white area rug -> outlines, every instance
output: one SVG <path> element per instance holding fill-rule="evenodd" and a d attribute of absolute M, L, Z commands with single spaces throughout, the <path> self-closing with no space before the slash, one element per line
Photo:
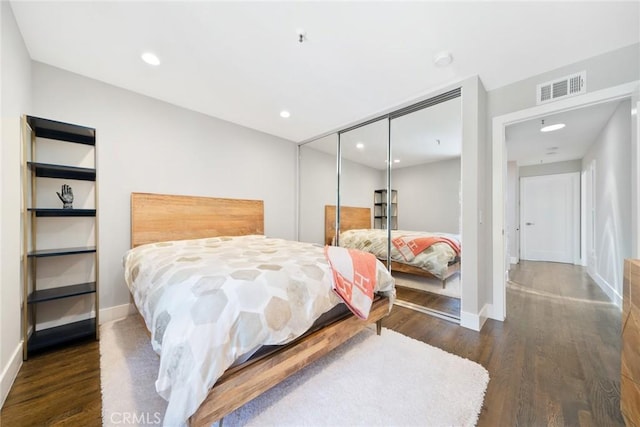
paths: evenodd
<path fill-rule="evenodd" d="M 392 274 L 396 281 L 396 285 L 397 285 L 438 294 L 456 298 L 460 298 L 461 294 L 460 285 L 460 274 L 456 274 L 448 279 L 447 280 L 445 288 L 442 288 L 442 281 L 438 279 L 433 279 L 394 271 Z"/>
<path fill-rule="evenodd" d="M 474 426 L 480 412 L 489 378 L 487 371 L 478 364 L 384 328 L 380 337 L 369 328 L 328 355 L 226 417 L 223 427 L 240 426 L 440 426 Z M 167 403 L 155 393 L 154 383 L 158 367 L 158 357 L 152 350 L 141 320 L 135 315 L 126 319 L 102 325 L 100 342 L 103 418 L 103 425 L 159 425 Z"/>

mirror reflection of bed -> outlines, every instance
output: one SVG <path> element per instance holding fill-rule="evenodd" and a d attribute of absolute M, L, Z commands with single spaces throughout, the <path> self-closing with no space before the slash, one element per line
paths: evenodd
<path fill-rule="evenodd" d="M 398 304 L 449 320 L 459 319 L 460 307 L 460 266 L 461 262 L 459 237 L 448 233 L 419 232 L 404 230 L 391 230 L 391 243 L 387 246 L 387 230 L 372 228 L 372 208 L 340 206 L 340 232 L 338 242 L 340 246 L 371 252 L 384 262 L 387 262 L 388 246 L 391 250 L 390 262 L 392 274 L 396 281 L 396 289 L 398 297 Z M 325 208 L 325 244 L 335 244 L 336 229 L 335 225 L 336 207 L 328 204 Z M 412 243 L 417 255 L 404 257 Z"/>

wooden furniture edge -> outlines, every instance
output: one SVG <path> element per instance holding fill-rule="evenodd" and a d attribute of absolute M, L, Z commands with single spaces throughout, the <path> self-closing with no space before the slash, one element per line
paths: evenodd
<path fill-rule="evenodd" d="M 207 426 L 227 415 L 303 368 L 331 351 L 364 329 L 371 323 L 376 322 L 378 335 L 381 328 L 381 319 L 389 313 L 389 298 L 381 298 L 373 302 L 369 317 L 366 321 L 350 315 L 297 340 L 273 353 L 270 357 L 262 358 L 239 370 L 235 370 L 224 374 L 213 387 L 205 400 L 196 412 L 190 419 L 190 426 Z"/>
<path fill-rule="evenodd" d="M 260 200 L 237 199 L 145 193 L 132 192 L 131 197 L 131 248 L 145 244 L 166 241 L 192 239 L 221 236 L 233 236 L 255 234 L 264 235 L 264 202 Z"/>
<path fill-rule="evenodd" d="M 625 259 L 623 277 L 623 309 L 621 322 L 622 326 L 621 336 L 620 379 L 620 411 L 627 426 L 637 426 L 640 419 L 640 351 L 637 346 L 640 339 L 640 259 Z"/>

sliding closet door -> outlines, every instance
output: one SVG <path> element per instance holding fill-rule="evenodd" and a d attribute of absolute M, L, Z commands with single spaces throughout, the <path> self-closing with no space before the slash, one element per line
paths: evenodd
<path fill-rule="evenodd" d="M 357 247 L 356 239 L 376 245 L 375 252 L 381 260 L 387 260 L 389 243 L 388 234 L 388 168 L 389 133 L 388 120 L 385 118 L 343 131 L 339 135 L 340 164 L 339 185 L 340 236 L 342 244 L 345 239 L 350 239 L 349 247 Z"/>
<path fill-rule="evenodd" d="M 421 235 L 449 235 L 461 243 L 461 231 L 462 113 L 460 91 L 456 90 L 390 114 L 391 167 L 391 191 L 396 203 L 392 206 L 397 216 L 392 236 Z M 391 266 L 397 284 L 421 291 L 452 297 L 460 298 L 460 275 L 433 269 L 438 277 L 428 278 L 422 271 L 431 269 L 430 261 L 425 258 L 426 251 L 414 258 L 406 259 L 399 254 L 393 258 L 399 261 Z M 423 305 L 433 302 L 436 306 L 441 299 L 434 297 L 430 299 L 409 291 Z M 453 302 L 456 309 L 442 308 L 459 319 L 460 302 Z M 446 282 L 443 287 L 443 279 L 447 276 Z M 453 255 L 453 250 L 446 249 Z"/>

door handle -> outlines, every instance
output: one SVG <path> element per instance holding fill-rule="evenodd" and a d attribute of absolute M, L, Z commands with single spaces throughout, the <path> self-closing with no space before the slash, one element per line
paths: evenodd
<path fill-rule="evenodd" d="M 525 225 L 529 226 L 530 225 L 534 225 L 534 223 L 528 222 L 526 222 Z"/>

